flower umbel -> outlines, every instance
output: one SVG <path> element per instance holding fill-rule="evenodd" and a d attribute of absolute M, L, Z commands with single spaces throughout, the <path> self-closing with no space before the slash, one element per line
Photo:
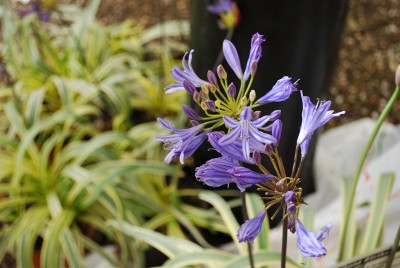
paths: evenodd
<path fill-rule="evenodd" d="M 273 206 L 278 207 L 270 219 L 276 218 L 281 211 L 286 233 L 288 229 L 297 235 L 297 242 L 300 252 L 307 257 L 320 257 L 327 253 L 322 241 L 327 237 L 332 225 L 328 223 L 317 235 L 306 230 L 298 218 L 300 206 L 305 204 L 302 195 L 302 189 L 299 185 L 303 162 L 308 150 L 308 145 L 314 132 L 334 117 L 341 116 L 344 112 L 334 113 L 330 108 L 331 103 L 318 101 L 316 106 L 300 91 L 303 104 L 302 121 L 296 147 L 291 174 L 287 174 L 283 161 L 279 154 L 278 145 L 282 144 L 281 135 L 284 123 L 279 119 L 281 111 L 277 110 L 268 115 L 264 115 L 255 108 L 271 102 L 281 102 L 287 100 L 296 90 L 297 82 L 292 83 L 290 77 L 286 76 L 277 81 L 270 91 L 257 100 L 256 91 L 252 89 L 252 84 L 262 52 L 262 44 L 265 40 L 263 36 L 257 33 L 252 36 L 250 53 L 244 72 L 236 49 L 233 43 L 227 39 L 223 43 L 223 53 L 228 64 L 240 81 L 240 85 L 229 82 L 227 73 L 222 65 L 218 65 L 216 74 L 211 71 L 207 72 L 207 81 L 201 79 L 194 71 L 191 63 L 193 50 L 185 54 L 182 60 L 183 69 L 175 66 L 171 73 L 176 82 L 166 87 L 168 93 L 184 89 L 191 95 L 201 114 L 187 105 L 183 105 L 183 111 L 191 120 L 192 127 L 187 129 L 177 129 L 170 123 L 162 119 L 157 119 L 163 127 L 173 132 L 173 134 L 156 136 L 158 140 L 163 141 L 166 149 L 170 151 L 164 161 L 170 163 L 177 156 L 182 164 L 187 157 L 191 156 L 207 137 L 210 144 L 221 156 L 210 160 L 196 169 L 195 175 L 198 180 L 211 187 L 218 187 L 235 183 L 241 192 L 245 192 L 248 187 L 256 186 L 261 195 L 264 207 L 258 215 L 242 224 L 237 234 L 238 241 L 252 243 L 260 231 L 268 209 Z M 227 14 L 231 2 L 219 0 L 215 5 L 209 7 L 209 11 Z M 265 167 L 261 157 L 269 159 L 270 165 Z M 301 158 L 298 162 L 298 151 L 301 150 Z"/>

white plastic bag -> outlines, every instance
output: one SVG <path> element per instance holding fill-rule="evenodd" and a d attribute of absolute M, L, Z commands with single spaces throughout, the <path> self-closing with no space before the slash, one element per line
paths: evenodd
<path fill-rule="evenodd" d="M 316 180 L 316 193 L 305 198 L 305 200 L 315 211 L 314 232 L 329 222 L 334 224 L 329 237 L 323 242 L 329 252 L 325 257 L 314 260 L 314 267 L 329 267 L 335 264 L 339 250 L 339 234 L 341 217 L 343 213 L 342 209 L 340 188 L 342 177 L 353 178 L 361 155 L 372 131 L 376 122 L 370 119 L 362 119 L 328 131 L 319 136 L 314 162 L 314 173 Z M 371 201 L 377 181 L 382 173 L 394 172 L 396 177 L 385 215 L 385 222 L 384 245 L 391 245 L 400 222 L 400 132 L 398 127 L 390 124 L 384 124 L 381 128 L 370 151 L 358 184 L 356 196 L 356 205 L 357 210 L 356 217 L 358 226 L 365 226 L 368 219 L 369 209 L 358 209 L 357 205 Z M 297 261 L 298 253 L 295 235 L 289 234 L 288 256 Z M 276 251 L 280 251 L 281 237 L 281 226 L 271 231 L 271 243 Z"/>

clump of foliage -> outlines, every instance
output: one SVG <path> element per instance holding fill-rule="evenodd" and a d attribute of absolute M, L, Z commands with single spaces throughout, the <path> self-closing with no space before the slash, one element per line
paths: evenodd
<path fill-rule="evenodd" d="M 72 267 L 84 267 L 84 256 L 87 251 L 97 252 L 113 265 L 144 267 L 143 251 L 144 245 L 131 240 L 121 231 L 109 227 L 104 223 L 115 219 L 182 237 L 188 233 L 203 245 L 208 244 L 195 226 L 215 226 L 220 220 L 219 216 L 205 221 L 209 215 L 202 209 L 183 203 L 177 185 L 182 173 L 180 167 L 173 167 L 163 164 L 163 152 L 154 136 L 161 130 L 154 118 L 161 115 L 180 120 L 179 107 L 186 101 L 183 95 L 164 95 L 163 85 L 169 78 L 169 70 L 174 62 L 168 47 L 161 47 L 156 44 L 158 28 L 145 29 L 129 21 L 117 25 L 103 26 L 94 18 L 100 1 L 93 0 L 83 9 L 73 5 L 59 5 L 49 22 L 43 22 L 34 13 L 20 18 L 8 5 L 3 6 L 3 58 L 2 67 L 4 82 L 0 91 L 0 160 L 2 167 L 0 173 L 0 259 L 10 253 L 21 267 L 32 267 L 32 255 L 36 245 L 41 245 L 41 267 L 59 267 L 65 261 Z M 100 234 L 106 241 L 117 245 L 120 253 L 118 258 L 107 254 L 102 248 L 102 242 L 89 234 Z M 166 24 L 168 35 L 175 35 L 177 31 L 174 22 Z M 152 50 L 153 56 L 147 57 L 148 48 Z"/>

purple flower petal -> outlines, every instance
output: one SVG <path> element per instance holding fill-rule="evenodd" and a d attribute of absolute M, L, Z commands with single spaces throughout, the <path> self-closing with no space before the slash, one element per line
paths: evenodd
<path fill-rule="evenodd" d="M 256 238 L 262 227 L 263 222 L 266 216 L 266 212 L 264 209 L 253 218 L 246 221 L 245 223 L 241 225 L 240 229 L 238 230 L 237 237 L 239 242 L 248 242 L 253 243 L 254 239 Z"/>
<path fill-rule="evenodd" d="M 289 191 L 285 193 L 285 202 L 288 203 L 292 202 L 295 196 L 295 193 L 293 191 Z"/>
<path fill-rule="evenodd" d="M 218 86 L 218 82 L 216 77 L 214 73 L 213 72 L 209 70 L 207 73 L 207 78 L 210 83 L 216 86 Z"/>
<path fill-rule="evenodd" d="M 218 143 L 223 146 L 227 146 L 234 143 L 239 140 L 242 144 L 242 151 L 243 155 L 247 162 L 251 161 L 250 153 L 252 151 L 250 147 L 257 148 L 265 148 L 265 144 L 275 144 L 277 141 L 273 136 L 260 130 L 263 124 L 262 123 L 268 122 L 268 118 L 261 117 L 255 121 L 251 121 L 252 117 L 252 111 L 250 107 L 245 107 L 240 115 L 240 122 L 233 122 L 236 120 L 226 116 L 222 117 L 226 125 L 231 128 L 230 132 L 220 139 Z"/>
<path fill-rule="evenodd" d="M 196 120 L 200 120 L 200 117 L 196 111 L 189 106 L 185 104 L 182 107 L 185 114 L 191 119 Z"/>
<path fill-rule="evenodd" d="M 291 79 L 290 77 L 284 76 L 284 77 L 277 81 L 276 83 L 270 91 L 265 95 L 259 99 L 258 98 L 257 103 L 262 104 L 274 102 L 281 102 L 287 100 L 294 91 L 297 91 L 297 88 L 292 84 Z"/>
<path fill-rule="evenodd" d="M 231 183 L 233 180 L 228 170 L 239 166 L 239 162 L 222 157 L 219 158 L 211 159 L 201 166 L 196 168 L 195 176 L 202 182 L 209 186 L 213 187 L 217 187 Z"/>
<path fill-rule="evenodd" d="M 239 79 L 243 79 L 243 74 L 240 63 L 239 57 L 236 49 L 234 45 L 228 40 L 224 40 L 223 45 L 223 53 L 226 60 L 229 65 Z"/>
<path fill-rule="evenodd" d="M 257 64 L 262 55 L 262 50 L 261 43 L 265 41 L 264 36 L 259 34 L 260 33 L 255 33 L 257 34 L 254 34 L 251 41 L 251 45 L 250 54 L 247 62 L 246 67 L 244 74 L 244 80 L 247 80 L 252 72 L 250 68 L 256 68 L 256 64 Z"/>
<path fill-rule="evenodd" d="M 239 166 L 237 167 L 233 167 L 233 168 L 229 170 L 229 175 L 230 174 L 237 185 L 241 192 L 245 191 L 245 189 L 251 186 L 259 183 L 266 182 L 271 180 L 275 177 L 274 176 L 270 174 L 261 174 L 244 167 Z"/>
<path fill-rule="evenodd" d="M 208 134 L 208 140 L 215 150 L 220 153 L 224 156 L 243 162 L 251 164 L 254 164 L 253 159 L 247 160 L 243 155 L 241 142 L 238 140 L 236 140 L 229 144 L 229 146 L 224 146 L 220 145 L 219 140 L 225 135 L 220 132 L 212 132 Z"/>
<path fill-rule="evenodd" d="M 174 132 L 174 134 L 164 135 L 160 135 L 156 136 L 157 140 L 164 142 L 164 147 L 166 150 L 170 150 L 170 153 L 166 156 L 164 160 L 166 163 L 170 163 L 174 157 L 179 157 L 181 163 L 183 164 L 185 159 L 191 156 L 204 141 L 206 138 L 207 133 L 203 132 L 203 125 L 200 124 L 190 128 L 186 129 L 177 129 L 170 123 L 158 117 L 158 121 L 162 127 Z"/>
<path fill-rule="evenodd" d="M 209 5 L 207 6 L 207 10 L 212 13 L 217 14 L 228 12 L 232 10 L 232 5 L 231 0 L 217 0 L 215 4 L 213 5 Z"/>
<path fill-rule="evenodd" d="M 328 235 L 329 231 L 333 224 L 329 224 L 322 228 L 321 234 L 317 236 L 313 233 L 306 230 L 300 221 L 300 220 L 296 219 L 295 224 L 296 233 L 297 237 L 297 241 L 298 247 L 301 253 L 305 257 L 321 257 L 326 255 L 327 251 L 322 242 Z"/>
<path fill-rule="evenodd" d="M 333 110 L 329 110 L 331 103 L 330 101 L 322 102 L 318 101 L 316 105 L 311 102 L 309 97 L 303 95 L 303 91 L 300 91 L 303 103 L 302 120 L 300 131 L 297 141 L 297 145 L 301 145 L 301 152 L 302 156 L 306 156 L 308 149 L 308 145 L 313 134 L 315 130 L 319 128 L 329 121 L 332 117 L 337 117 L 345 113 L 344 111 L 336 113 L 333 113 Z"/>
<path fill-rule="evenodd" d="M 188 81 L 196 87 L 200 87 L 205 84 L 210 86 L 210 83 L 198 77 L 198 76 L 195 72 L 192 66 L 192 55 L 194 50 L 189 51 L 191 52 L 186 52 L 183 58 L 182 57 L 182 62 L 183 70 L 176 66 L 172 69 L 171 74 L 175 81 L 175 83 L 169 85 L 164 89 L 168 89 L 164 92 L 168 94 L 179 90 L 185 90 L 185 86 L 184 88 L 183 83 L 186 79 Z M 186 59 L 188 56 L 188 61 L 186 64 Z"/>

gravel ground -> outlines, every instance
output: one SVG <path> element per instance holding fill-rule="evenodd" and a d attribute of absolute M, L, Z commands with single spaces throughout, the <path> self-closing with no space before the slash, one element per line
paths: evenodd
<path fill-rule="evenodd" d="M 354 0 L 349 2 L 349 10 L 344 28 L 336 67 L 329 92 L 335 110 L 346 110 L 347 114 L 329 122 L 328 127 L 332 127 L 364 117 L 376 118 L 387 102 L 394 88 L 394 73 L 400 61 L 400 0 Z M 156 1 L 136 0 L 132 1 L 114 0 L 103 0 L 98 15 L 106 23 L 114 23 L 129 18 L 148 26 L 169 19 L 188 19 L 190 0 L 160 0 Z M 387 121 L 397 124 L 400 123 L 400 104 L 396 104 Z M 85 2 L 82 0 L 75 0 L 75 2 Z"/>
<path fill-rule="evenodd" d="M 334 108 L 346 110 L 347 115 L 334 119 L 331 123 L 341 124 L 364 117 L 377 118 L 390 97 L 395 86 L 394 79 L 394 74 L 400 62 L 400 0 L 360 0 L 350 1 L 349 11 L 342 37 L 337 64 L 330 89 L 330 93 Z M 400 105 L 398 101 L 389 116 L 388 121 L 396 124 L 400 124 Z"/>

